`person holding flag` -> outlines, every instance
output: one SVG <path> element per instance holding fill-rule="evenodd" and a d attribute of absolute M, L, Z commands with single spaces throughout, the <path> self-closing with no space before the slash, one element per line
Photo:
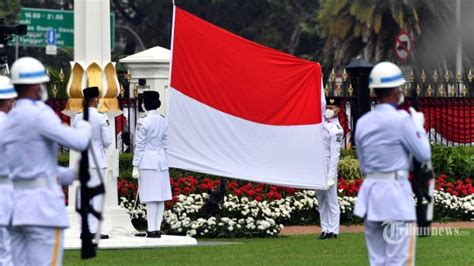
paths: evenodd
<path fill-rule="evenodd" d="M 18 96 L 15 107 L 8 115 L 3 124 L 0 145 L 4 148 L 8 165 L 9 177 L 13 184 L 13 206 L 14 210 L 9 228 L 13 265 L 62 265 L 63 237 L 64 229 L 69 226 L 65 204 L 64 194 L 61 186 L 72 184 L 73 176 L 71 169 L 58 167 L 57 160 L 58 144 L 80 151 L 87 149 L 91 138 L 91 125 L 84 121 L 78 122 L 74 128 L 63 125 L 60 119 L 52 109 L 44 103 L 48 98 L 46 84 L 49 80 L 45 67 L 36 59 L 29 57 L 24 57 L 15 61 L 11 69 L 11 78 Z"/>
<path fill-rule="evenodd" d="M 318 240 L 331 239 L 336 239 L 339 232 L 340 209 L 337 194 L 337 181 L 338 173 L 337 169 L 340 157 L 340 153 L 343 143 L 343 130 L 339 122 L 338 116 L 340 111 L 335 99 L 330 99 L 324 114 L 325 120 L 323 131 L 324 154 L 327 171 L 328 173 L 327 190 L 316 190 L 316 195 L 318 202 L 318 210 L 320 215 L 321 227 L 322 231 L 320 237 L 319 235 Z"/>
<path fill-rule="evenodd" d="M 414 265 L 415 257 L 415 227 L 416 215 L 412 188 L 408 178 L 411 156 L 415 157 L 419 162 L 426 162 L 430 160 L 431 156 L 430 144 L 424 128 L 424 115 L 411 108 L 411 115 L 405 111 L 395 109 L 405 101 L 401 88 L 406 82 L 399 67 L 389 62 L 382 62 L 374 66 L 369 77 L 369 88 L 374 90 L 378 103 L 374 109 L 360 118 L 357 123 L 355 135 L 356 148 L 361 170 L 365 178 L 358 194 L 354 214 L 364 219 L 366 240 L 369 256 L 370 265 Z"/>
<path fill-rule="evenodd" d="M 153 91 L 144 91 L 143 96 L 144 103 L 142 107 L 146 112 L 146 116 L 138 120 L 135 135 L 135 144 L 132 177 L 138 179 L 139 189 L 139 193 L 141 202 L 146 204 L 147 214 L 147 230 L 146 234 L 137 234 L 137 236 L 145 236 L 149 238 L 161 238 L 161 225 L 164 213 L 165 201 L 172 199 L 171 187 L 169 177 L 167 154 L 167 120 L 158 113 L 158 109 L 161 105 L 159 92 Z"/>

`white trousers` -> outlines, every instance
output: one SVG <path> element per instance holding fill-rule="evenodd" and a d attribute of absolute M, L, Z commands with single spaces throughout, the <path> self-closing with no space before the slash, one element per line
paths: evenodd
<path fill-rule="evenodd" d="M 320 221 L 322 232 L 329 233 L 339 234 L 340 216 L 340 209 L 338 200 L 337 195 L 337 184 L 332 186 L 327 190 L 316 190 L 316 195 L 318 202 L 318 208 L 320 216 Z"/>
<path fill-rule="evenodd" d="M 13 265 L 13 263 L 11 253 L 11 245 L 10 240 L 9 233 L 6 227 L 0 227 L 0 266 L 9 266 Z"/>
<path fill-rule="evenodd" d="M 59 228 L 34 226 L 16 226 L 10 228 L 11 245 L 12 255 L 14 265 L 32 265 L 39 266 L 54 265 L 52 266 L 62 265 L 63 247 L 63 229 Z"/>
<path fill-rule="evenodd" d="M 369 260 L 371 266 L 400 265 L 415 265 L 416 228 L 415 223 L 409 222 L 395 222 L 388 224 L 381 222 L 364 221 L 364 222 L 365 228 L 365 235 L 367 247 L 368 248 Z"/>
<path fill-rule="evenodd" d="M 146 203 L 147 215 L 147 221 L 148 231 L 160 231 L 164 213 L 164 209 L 165 205 L 163 200 L 158 202 L 148 202 Z"/>

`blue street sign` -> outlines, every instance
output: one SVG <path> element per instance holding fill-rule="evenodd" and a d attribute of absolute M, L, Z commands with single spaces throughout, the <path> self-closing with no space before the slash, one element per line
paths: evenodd
<path fill-rule="evenodd" d="M 47 34 L 47 45 L 56 45 L 56 30 L 54 29 L 48 29 Z"/>

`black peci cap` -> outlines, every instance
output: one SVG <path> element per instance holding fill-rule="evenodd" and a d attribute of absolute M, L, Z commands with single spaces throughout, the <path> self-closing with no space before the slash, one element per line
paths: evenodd
<path fill-rule="evenodd" d="M 161 105 L 160 99 L 159 98 L 160 96 L 158 92 L 157 91 L 153 91 L 149 90 L 143 92 L 143 100 L 145 107 L 147 110 L 151 110 L 158 109 Z"/>
<path fill-rule="evenodd" d="M 99 90 L 97 86 L 93 86 L 95 87 L 90 87 L 83 89 L 84 99 L 88 100 L 95 97 L 99 97 Z"/>

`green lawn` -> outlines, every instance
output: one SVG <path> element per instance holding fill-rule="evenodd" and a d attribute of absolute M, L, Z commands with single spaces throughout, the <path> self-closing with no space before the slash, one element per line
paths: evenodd
<path fill-rule="evenodd" d="M 317 241 L 313 235 L 294 236 L 262 239 L 249 239 L 217 240 L 228 242 L 238 242 L 242 244 L 169 248 L 122 250 L 99 250 L 97 258 L 92 260 L 81 261 L 79 257 L 79 251 L 66 251 L 64 258 L 64 265 L 192 265 L 337 265 L 367 265 L 368 263 L 363 233 L 345 233 L 337 240 Z M 461 236 L 438 236 L 426 238 L 417 238 L 417 251 L 416 261 L 417 265 L 474 265 L 474 230 L 463 230 Z"/>

